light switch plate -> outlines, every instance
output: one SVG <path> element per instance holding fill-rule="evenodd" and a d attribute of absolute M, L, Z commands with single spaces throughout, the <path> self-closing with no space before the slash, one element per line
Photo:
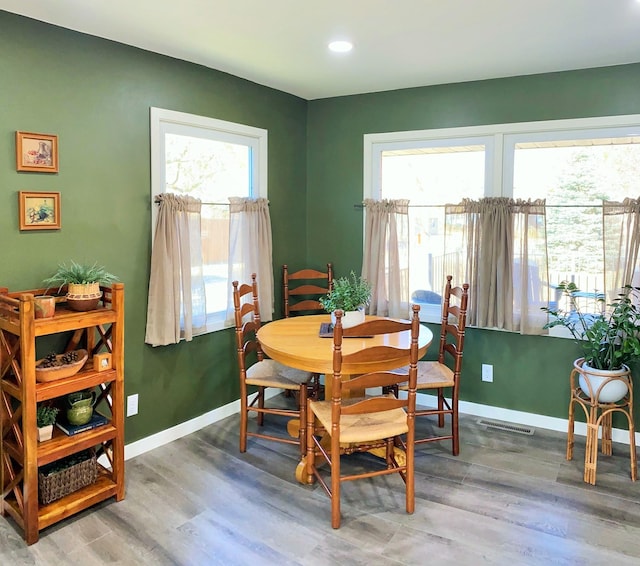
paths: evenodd
<path fill-rule="evenodd" d="M 138 414 L 138 394 L 134 394 L 127 397 L 127 416 L 132 416 Z"/>

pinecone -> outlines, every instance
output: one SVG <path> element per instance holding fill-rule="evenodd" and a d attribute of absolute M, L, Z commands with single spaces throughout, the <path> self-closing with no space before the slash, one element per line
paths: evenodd
<path fill-rule="evenodd" d="M 70 364 L 76 362 L 78 359 L 78 355 L 76 351 L 72 351 L 66 353 L 61 356 L 61 360 L 62 364 Z"/>

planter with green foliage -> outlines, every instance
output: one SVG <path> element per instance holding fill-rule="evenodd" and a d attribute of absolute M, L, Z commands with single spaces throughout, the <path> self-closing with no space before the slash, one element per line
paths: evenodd
<path fill-rule="evenodd" d="M 577 360 L 576 365 L 580 372 L 580 386 L 586 394 L 590 396 L 589 378 L 593 394 L 600 389 L 599 397 L 601 402 L 614 402 L 625 396 L 628 390 L 626 379 L 630 372 L 629 365 L 640 360 L 640 311 L 637 306 L 640 288 L 627 285 L 613 302 L 607 305 L 603 297 L 597 299 L 601 309 L 596 313 L 586 313 L 581 310 L 578 300 L 580 291 L 574 283 L 564 282 L 558 287 L 568 302 L 568 310 L 543 308 L 551 317 L 545 328 L 560 326 L 566 327 L 582 350 L 585 361 Z M 611 380 L 604 387 L 600 388 L 606 380 Z"/>
<path fill-rule="evenodd" d="M 71 309 L 83 311 L 90 310 L 96 307 L 101 296 L 100 285 L 107 285 L 118 281 L 118 277 L 107 271 L 96 263 L 90 264 L 79 264 L 72 260 L 69 265 L 65 263 L 59 265 L 57 270 L 51 277 L 44 279 L 43 284 L 50 286 L 58 286 L 60 291 L 62 287 L 67 286 L 67 302 Z"/>
<path fill-rule="evenodd" d="M 335 310 L 342 310 L 343 314 L 342 323 L 343 327 L 353 326 L 364 321 L 364 309 L 369 304 L 371 296 L 371 286 L 368 281 L 351 271 L 350 277 L 343 277 L 334 279 L 332 290 L 325 296 L 319 299 L 326 311 L 332 313 L 332 323 L 335 323 L 335 317 L 333 314 Z"/>
<path fill-rule="evenodd" d="M 58 408 L 45 405 L 41 405 L 37 407 L 36 420 L 36 425 L 38 429 L 38 441 L 45 441 L 52 438 L 53 429 L 59 410 Z"/>

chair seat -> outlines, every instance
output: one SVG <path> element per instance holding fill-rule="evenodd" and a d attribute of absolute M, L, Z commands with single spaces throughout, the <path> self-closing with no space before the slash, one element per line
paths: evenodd
<path fill-rule="evenodd" d="M 312 373 L 289 367 L 270 359 L 266 359 L 256 363 L 247 370 L 246 384 L 250 385 L 281 388 L 287 390 L 298 390 L 301 384 L 306 383 L 312 379 Z"/>
<path fill-rule="evenodd" d="M 452 387 L 455 385 L 454 372 L 447 366 L 436 361 L 423 361 L 418 363 L 417 389 L 430 389 L 444 387 Z M 408 390 L 407 383 L 400 385 L 399 389 L 404 390 Z M 408 367 L 404 366 L 401 370 L 408 372 Z"/>
<path fill-rule="evenodd" d="M 340 435 L 339 442 L 344 443 L 361 443 L 384 439 L 407 433 L 408 429 L 406 411 L 401 408 L 381 412 L 350 415 L 342 415 L 340 421 Z M 331 422 L 332 401 L 310 401 L 309 406 L 327 432 L 331 432 Z M 361 398 L 343 400 L 343 406 L 347 406 L 363 399 Z"/>

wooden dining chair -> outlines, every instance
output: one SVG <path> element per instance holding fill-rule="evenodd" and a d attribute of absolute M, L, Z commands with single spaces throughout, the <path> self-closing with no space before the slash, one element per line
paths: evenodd
<path fill-rule="evenodd" d="M 321 314 L 326 312 L 319 299 L 333 289 L 333 264 L 328 262 L 326 272 L 308 268 L 303 269 L 290 273 L 287 264 L 283 264 L 283 312 L 285 318 L 298 315 Z M 315 373 L 309 385 L 308 396 L 316 398 L 322 395 L 323 389 L 319 374 Z"/>
<path fill-rule="evenodd" d="M 416 417 L 437 415 L 439 428 L 445 428 L 445 415 L 450 415 L 450 429 L 443 434 L 414 439 L 416 444 L 452 439 L 452 455 L 459 455 L 458 405 L 467 312 L 469 284 L 452 287 L 452 276 L 448 275 L 444 292 L 438 357 L 437 361 L 422 361 L 418 363 L 417 392 L 430 390 L 435 391 L 437 398 L 437 408 L 416 409 Z M 399 390 L 408 390 L 410 386 L 406 383 L 399 386 Z M 450 394 L 450 401 L 445 396 L 445 392 Z"/>
<path fill-rule="evenodd" d="M 283 265 L 283 311 L 284 317 L 288 317 L 303 314 L 321 314 L 326 312 L 318 299 L 332 290 L 333 283 L 333 268 L 332 263 L 328 263 L 326 272 L 308 268 L 302 269 L 290 274 L 287 264 Z"/>
<path fill-rule="evenodd" d="M 414 456 L 415 386 L 417 377 L 418 341 L 420 326 L 418 315 L 420 307 L 415 304 L 411 321 L 384 319 L 371 320 L 350 328 L 342 328 L 342 311 L 337 311 L 333 339 L 332 399 L 323 401 L 308 399 L 306 472 L 308 484 L 315 477 L 331 499 L 331 523 L 333 528 L 340 528 L 340 495 L 342 482 L 394 473 L 398 473 L 406 483 L 406 513 L 413 513 L 415 504 L 414 475 Z M 360 397 L 350 396 L 368 389 L 394 386 L 407 380 L 407 373 L 387 371 L 374 371 L 348 379 L 342 373 L 342 364 L 364 362 L 374 367 L 377 360 L 387 359 L 391 349 L 394 357 L 405 358 L 409 365 L 409 388 L 407 398 L 399 399 L 391 393 Z M 350 354 L 342 354 L 343 338 L 410 332 L 410 349 L 401 349 L 392 345 L 369 346 Z M 357 473 L 341 474 L 341 457 L 346 454 L 382 449 L 384 458 L 377 461 L 372 459 L 372 469 Z M 398 451 L 401 435 L 407 435 L 406 455 Z M 319 467 L 326 461 L 329 465 L 330 482 Z M 321 462 L 316 465 L 316 457 L 321 457 Z M 329 436 L 329 444 L 324 440 Z"/>
<path fill-rule="evenodd" d="M 246 452 L 247 437 L 251 436 L 281 442 L 300 445 L 300 453 L 304 456 L 306 439 L 305 418 L 307 395 L 307 386 L 313 374 L 289 367 L 266 357 L 256 336 L 261 324 L 256 276 L 252 274 L 252 284 L 241 284 L 237 281 L 233 281 L 233 293 L 237 354 L 239 370 L 241 411 L 240 412 L 240 452 Z M 248 431 L 248 419 L 251 412 L 257 413 L 257 423 L 259 427 L 263 426 L 265 414 L 277 415 L 291 419 L 300 419 L 300 435 L 298 439 L 283 435 L 279 436 L 262 432 Z M 296 409 L 269 407 L 265 406 L 265 391 L 270 387 L 297 392 L 296 401 L 298 405 Z M 258 390 L 250 402 L 249 388 Z"/>

